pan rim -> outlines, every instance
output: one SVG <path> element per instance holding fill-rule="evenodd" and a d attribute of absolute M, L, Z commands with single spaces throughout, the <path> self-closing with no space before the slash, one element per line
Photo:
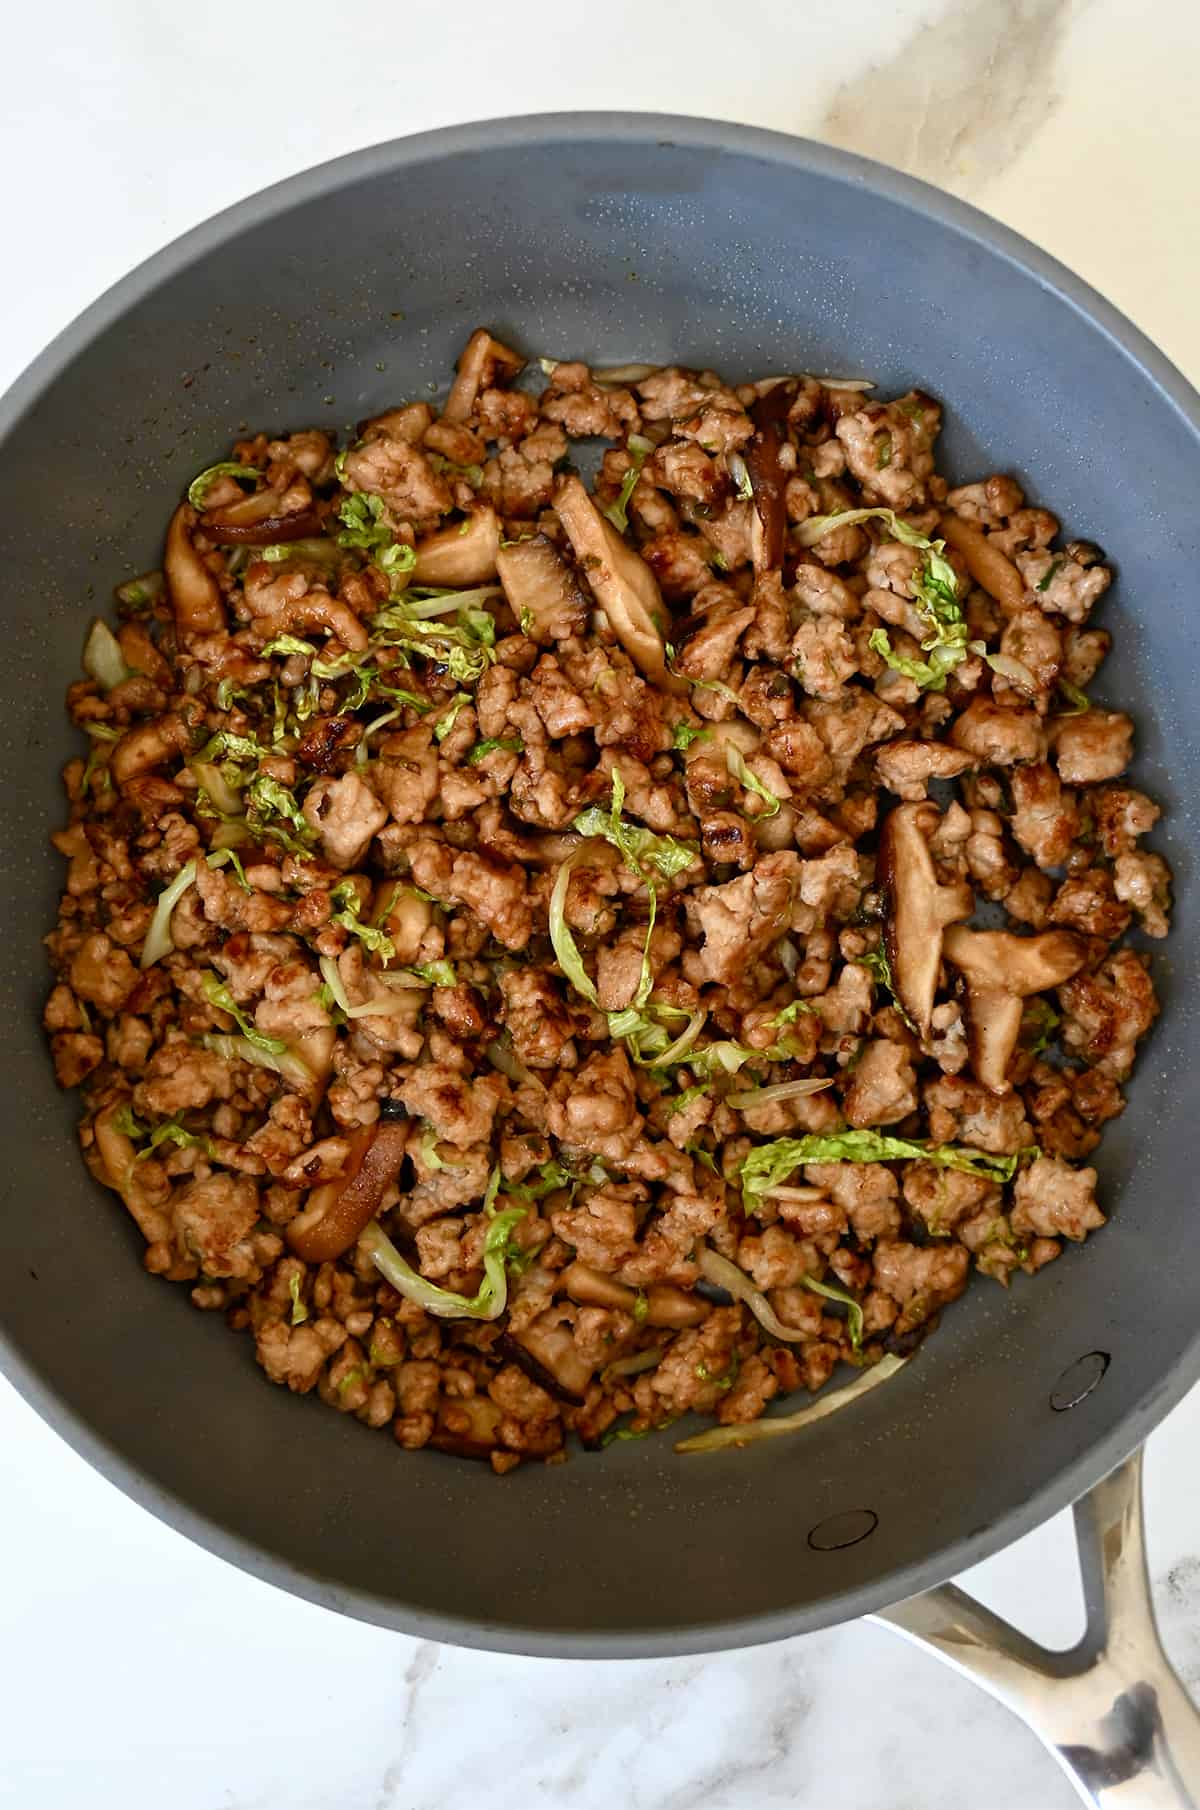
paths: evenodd
<path fill-rule="evenodd" d="M 270 217 L 374 175 L 503 146 L 595 142 L 687 148 L 754 158 L 861 188 L 906 212 L 949 229 L 1016 268 L 1105 338 L 1183 421 L 1200 449 L 1200 396 L 1173 363 L 1118 309 L 1051 255 L 971 205 L 877 162 L 803 138 L 728 122 L 658 113 L 584 112 L 525 115 L 444 127 L 352 151 L 273 184 L 219 212 L 163 247 L 117 281 L 60 332 L 0 398 L 0 445 L 68 365 L 146 293 L 219 250 L 229 239 Z M 379 1594 L 350 1589 L 329 1576 L 302 1567 L 189 1504 L 100 1435 L 16 1348 L 0 1323 L 0 1369 L 46 1424 L 91 1466 L 135 1503 L 221 1560 L 315 1605 L 425 1640 L 531 1657 L 590 1659 L 661 1658 L 764 1644 L 871 1614 L 957 1574 L 1002 1549 L 1067 1506 L 1136 1449 L 1200 1376 L 1200 1331 L 1172 1369 L 1068 1466 L 1058 1470 L 1021 1508 L 869 1583 L 832 1592 L 816 1601 L 741 1618 L 628 1630 L 541 1630 L 535 1625 L 428 1613 Z"/>

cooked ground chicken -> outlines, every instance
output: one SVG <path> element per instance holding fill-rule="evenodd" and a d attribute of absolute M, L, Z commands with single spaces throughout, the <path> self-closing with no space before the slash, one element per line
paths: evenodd
<path fill-rule="evenodd" d="M 1082 696 L 1112 640 L 1088 621 L 1112 573 L 1002 473 L 950 490 L 935 463 L 941 406 L 919 391 L 885 402 L 805 377 L 727 388 L 713 372 L 555 364 L 539 393 L 517 354 L 480 328 L 465 349 L 443 412 L 416 402 L 377 415 L 343 451 L 321 431 L 241 439 L 172 515 L 162 570 L 120 587 L 118 630 L 94 624 L 68 710 L 90 747 L 64 769 L 71 817 L 53 841 L 68 863 L 44 1022 L 60 1084 L 83 1089 L 83 1157 L 142 1233 L 146 1265 L 252 1336 L 266 1376 L 418 1447 L 513 1465 L 652 1431 L 693 1410 L 740 1425 L 788 1393 L 914 1347 L 977 1271 L 1007 1285 L 1103 1224 L 1090 1157 L 1158 1009 L 1147 956 L 1123 937 L 1167 934 L 1171 873 L 1143 842 L 1159 811 L 1126 782 L 1134 725 Z M 610 439 L 591 497 L 568 466 L 572 439 Z"/>

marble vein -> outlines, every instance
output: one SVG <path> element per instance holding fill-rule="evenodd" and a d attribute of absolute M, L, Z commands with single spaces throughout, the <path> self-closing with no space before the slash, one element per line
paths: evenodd
<path fill-rule="evenodd" d="M 816 129 L 817 137 L 883 161 L 959 194 L 980 194 L 1013 163 L 1059 105 L 1057 58 L 1072 11 L 1070 0 L 962 0 L 933 20 L 920 24 L 894 53 L 838 87 Z"/>

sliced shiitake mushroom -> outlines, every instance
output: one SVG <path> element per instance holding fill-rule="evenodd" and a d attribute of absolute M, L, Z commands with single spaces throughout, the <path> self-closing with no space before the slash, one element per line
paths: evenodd
<path fill-rule="evenodd" d="M 1011 1092 L 1007 1071 L 1019 1038 L 1024 1000 L 1066 981 L 1079 971 L 1086 959 L 1086 947 L 1080 936 L 1061 928 L 1026 937 L 1003 931 L 974 931 L 958 924 L 946 931 L 943 943 L 945 956 L 963 975 L 967 993 L 967 1029 L 972 1068 L 978 1082 L 997 1096 Z"/>
<path fill-rule="evenodd" d="M 531 639 L 545 646 L 584 632 L 590 605 L 574 572 L 546 536 L 539 534 L 500 547 L 496 557 L 496 569 L 512 613 Z"/>
<path fill-rule="evenodd" d="M 487 330 L 480 328 L 472 334 L 457 364 L 457 374 L 441 416 L 443 422 L 457 424 L 466 422 L 474 411 L 480 390 L 491 385 L 498 371 L 510 380 L 520 372 L 525 362 L 522 356 L 494 338 Z"/>
<path fill-rule="evenodd" d="M 440 1401 L 435 1428 L 428 1442 L 437 1450 L 456 1456 L 487 1461 L 499 1445 L 499 1430 L 503 1415 L 502 1410 L 485 1395 L 470 1396 Z"/>
<path fill-rule="evenodd" d="M 941 960 L 944 927 L 971 915 L 975 896 L 966 881 L 943 885 L 937 878 L 928 841 L 940 821 L 937 807 L 929 802 L 900 804 L 885 820 L 880 836 L 878 874 L 886 902 L 884 942 L 897 998 L 922 1037 L 928 1038 Z"/>
<path fill-rule="evenodd" d="M 709 1305 L 683 1290 L 667 1284 L 652 1284 L 642 1292 L 621 1283 L 611 1276 L 575 1260 L 560 1273 L 558 1280 L 572 1299 L 579 1303 L 616 1309 L 637 1317 L 639 1306 L 644 1308 L 641 1317 L 646 1325 L 675 1328 L 696 1326 L 708 1316 Z"/>
<path fill-rule="evenodd" d="M 987 539 L 982 529 L 952 513 L 943 513 L 940 523 L 941 534 L 946 543 L 962 554 L 972 579 L 1009 613 L 1014 613 L 1022 607 L 1026 593 L 1025 583 L 1016 567 L 999 548 Z"/>
<path fill-rule="evenodd" d="M 177 508 L 168 527 L 164 556 L 164 572 L 177 630 L 181 637 L 219 633 L 227 626 L 220 590 L 215 577 L 203 562 L 192 541 L 192 531 L 197 521 L 197 512 L 185 503 Z"/>
<path fill-rule="evenodd" d="M 572 475 L 561 482 L 555 496 L 555 508 L 584 575 L 619 641 L 642 672 L 662 689 L 678 693 L 686 690 L 686 682 L 667 671 L 663 627 L 667 615 L 656 579 L 648 566 L 601 514 L 579 478 Z"/>
<path fill-rule="evenodd" d="M 379 1209 L 385 1190 L 395 1181 L 406 1152 L 410 1128 L 407 1122 L 381 1118 L 377 1125 L 359 1130 L 351 1141 L 350 1152 L 341 1176 L 313 1190 L 303 1211 L 287 1226 L 287 1239 L 294 1252 L 306 1262 L 319 1263 L 336 1259 L 352 1246 Z"/>
<path fill-rule="evenodd" d="M 147 1243 L 152 1244 L 168 1242 L 171 1232 L 170 1219 L 161 1200 L 154 1199 L 144 1185 L 142 1170 L 136 1161 L 137 1153 L 131 1139 L 117 1128 L 115 1122 L 121 1107 L 117 1104 L 101 1110 L 93 1122 L 95 1149 L 99 1159 L 100 1178 L 121 1197 Z"/>
<path fill-rule="evenodd" d="M 532 1378 L 561 1399 L 579 1403 L 585 1398 L 594 1369 L 581 1355 L 575 1342 L 571 1308 L 561 1305 L 547 1309 L 517 1334 L 506 1335 L 506 1340 L 521 1347 L 520 1357 L 514 1350 L 509 1353 Z"/>
<path fill-rule="evenodd" d="M 412 582 L 421 585 L 456 587 L 478 585 L 496 577 L 500 535 L 500 526 L 494 510 L 488 505 L 482 505 L 471 512 L 465 521 L 434 532 L 416 544 L 416 564 L 411 571 Z"/>
<path fill-rule="evenodd" d="M 319 534 L 321 525 L 320 514 L 313 502 L 311 489 L 306 479 L 299 479 L 282 491 L 266 488 L 245 496 L 232 503 L 205 511 L 200 520 L 200 527 L 206 536 L 217 543 L 262 546 L 295 541 Z"/>
<path fill-rule="evenodd" d="M 784 442 L 786 417 L 799 388 L 795 379 L 787 379 L 775 384 L 752 405 L 750 414 L 757 431 L 745 450 L 745 462 L 750 475 L 754 507 L 751 534 L 751 553 L 756 572 L 778 569 L 783 563 L 787 530 L 786 487 L 790 473 L 783 468 L 780 455 Z"/>

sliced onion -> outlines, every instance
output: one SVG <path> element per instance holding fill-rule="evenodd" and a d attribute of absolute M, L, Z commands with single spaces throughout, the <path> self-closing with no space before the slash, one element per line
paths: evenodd
<path fill-rule="evenodd" d="M 704 1277 L 744 1303 L 766 1331 L 781 1342 L 798 1343 L 807 1341 L 811 1336 L 807 1331 L 787 1326 L 778 1318 L 765 1295 L 739 1267 L 709 1247 L 701 1247 L 697 1260 L 699 1269 Z"/>
<path fill-rule="evenodd" d="M 789 979 L 793 979 L 800 965 L 800 959 L 799 954 L 791 940 L 786 936 L 781 939 L 777 946 L 777 952 L 782 968 Z"/>
<path fill-rule="evenodd" d="M 97 618 L 92 623 L 85 641 L 81 663 L 85 673 L 107 693 L 132 675 L 127 665 L 116 637 L 105 622 Z"/>
<path fill-rule="evenodd" d="M 825 1191 L 815 1186 L 797 1186 L 782 1185 L 765 1190 L 759 1198 L 802 1204 L 824 1200 L 828 1197 Z"/>
<path fill-rule="evenodd" d="M 808 1407 L 790 1415 L 765 1418 L 754 1422 L 719 1426 L 677 1443 L 674 1449 L 679 1453 L 705 1452 L 743 1446 L 756 1442 L 785 1436 L 841 1410 L 870 1390 L 891 1379 L 910 1359 L 888 1354 L 844 1389 L 820 1399 Z"/>
<path fill-rule="evenodd" d="M 140 963 L 141 970 L 145 971 L 174 949 L 170 926 L 174 908 L 182 896 L 196 880 L 197 862 L 194 857 L 180 871 L 176 878 L 159 896 L 143 947 Z"/>
<path fill-rule="evenodd" d="M 833 1085 L 835 1077 L 819 1077 L 799 1080 L 750 1089 L 726 1096 L 726 1104 L 738 1110 L 794 1098 L 805 1097 L 822 1091 Z"/>

